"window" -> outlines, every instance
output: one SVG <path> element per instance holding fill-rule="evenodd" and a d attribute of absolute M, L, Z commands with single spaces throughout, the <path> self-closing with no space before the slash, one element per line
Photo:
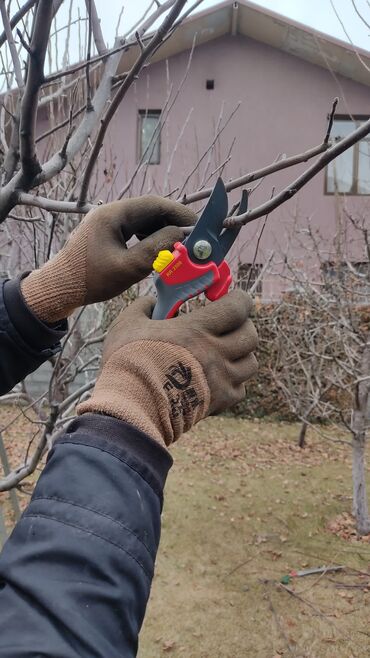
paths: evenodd
<path fill-rule="evenodd" d="M 237 276 L 237 286 L 246 291 L 250 289 L 256 282 L 261 273 L 263 267 L 262 264 L 256 264 L 240 263 L 238 267 Z M 260 295 L 262 294 L 262 278 L 260 278 L 255 288 L 254 289 L 254 293 Z"/>
<path fill-rule="evenodd" d="M 138 159 L 150 164 L 160 164 L 160 124 L 161 110 L 139 110 L 138 133 Z"/>
<path fill-rule="evenodd" d="M 370 194 L 370 137 L 365 138 L 339 156 L 332 162 L 328 166 L 326 172 L 326 181 L 325 192 L 328 194 L 340 193 L 354 195 L 365 195 Z M 337 142 L 347 135 L 366 121 L 368 117 L 359 117 L 351 118 L 343 116 L 337 116 L 334 120 L 331 137 L 334 142 Z"/>

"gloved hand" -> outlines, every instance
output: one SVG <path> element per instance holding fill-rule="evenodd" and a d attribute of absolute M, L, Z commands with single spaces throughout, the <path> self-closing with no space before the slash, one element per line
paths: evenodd
<path fill-rule="evenodd" d="M 153 299 L 145 297 L 138 300 L 121 312 L 111 326 L 104 345 L 101 371 L 90 399 L 77 407 L 77 414 L 89 412 L 106 414 L 123 420 L 137 427 L 159 442 L 163 441 L 168 446 L 205 416 L 218 412 L 242 400 L 245 395 L 245 382 L 256 372 L 257 364 L 254 354 L 258 342 L 256 330 L 249 316 L 252 306 L 251 297 L 239 290 L 234 290 L 222 299 L 172 319 L 156 321 L 150 319 L 154 304 Z"/>
<path fill-rule="evenodd" d="M 151 272 L 153 261 L 160 250 L 172 248 L 175 242 L 184 240 L 184 233 L 179 227 L 193 225 L 197 217 L 191 210 L 173 201 L 153 196 L 148 196 L 135 199 L 123 200 L 100 206 L 89 212 L 76 229 L 72 233 L 62 250 L 51 260 L 38 270 L 34 271 L 21 282 L 22 293 L 28 305 L 41 320 L 51 323 L 63 319 L 72 313 L 75 308 L 87 304 L 107 300 L 121 293 L 135 283 L 143 279 Z M 134 234 L 142 241 L 127 250 L 126 243 Z"/>

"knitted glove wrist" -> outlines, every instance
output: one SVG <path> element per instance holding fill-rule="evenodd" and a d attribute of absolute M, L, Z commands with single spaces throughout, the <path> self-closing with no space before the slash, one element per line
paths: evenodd
<path fill-rule="evenodd" d="M 22 280 L 21 285 L 22 294 L 29 307 L 42 321 L 52 323 L 67 317 L 77 308 L 83 304 L 86 297 L 86 279 L 87 261 L 86 256 L 87 248 L 88 224 L 79 226 L 79 240 L 73 243 L 73 249 L 68 242 L 64 248 L 50 261 L 41 268 L 32 272 Z"/>

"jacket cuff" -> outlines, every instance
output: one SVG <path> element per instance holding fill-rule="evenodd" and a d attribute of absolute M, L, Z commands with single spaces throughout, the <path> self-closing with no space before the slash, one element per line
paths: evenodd
<path fill-rule="evenodd" d="M 50 325 L 43 322 L 36 316 L 28 306 L 22 294 L 20 285 L 22 279 L 29 273 L 26 273 L 16 279 L 5 281 L 3 291 L 4 301 L 10 320 L 18 333 L 29 347 L 36 351 L 41 351 L 46 349 L 55 347 L 64 336 L 68 328 L 67 320 L 63 320 L 57 323 Z"/>
<path fill-rule="evenodd" d="M 56 440 L 54 445 L 65 443 L 78 444 L 93 447 L 108 453 L 125 463 L 139 474 L 151 487 L 159 497 L 162 505 L 163 501 L 163 491 L 168 473 L 173 463 L 173 459 L 167 450 L 146 434 L 130 424 L 112 417 L 93 413 L 86 413 L 71 422 L 67 427 L 61 438 Z"/>

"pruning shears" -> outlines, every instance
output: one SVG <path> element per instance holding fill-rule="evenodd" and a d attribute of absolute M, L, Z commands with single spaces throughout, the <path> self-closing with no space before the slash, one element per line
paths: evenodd
<path fill-rule="evenodd" d="M 228 213 L 228 200 L 226 190 L 223 182 L 220 177 L 216 183 L 208 202 L 192 231 L 183 242 L 175 242 L 173 251 L 166 250 L 160 251 L 152 266 L 155 272 L 154 281 L 157 292 L 157 301 L 151 318 L 158 320 L 172 318 L 184 302 L 204 292 L 207 298 L 211 301 L 217 300 L 228 292 L 232 279 L 229 266 L 224 259 L 238 235 L 240 227 L 223 229 L 223 223 Z M 243 191 L 237 214 L 245 213 L 248 205 L 248 192 Z"/>

